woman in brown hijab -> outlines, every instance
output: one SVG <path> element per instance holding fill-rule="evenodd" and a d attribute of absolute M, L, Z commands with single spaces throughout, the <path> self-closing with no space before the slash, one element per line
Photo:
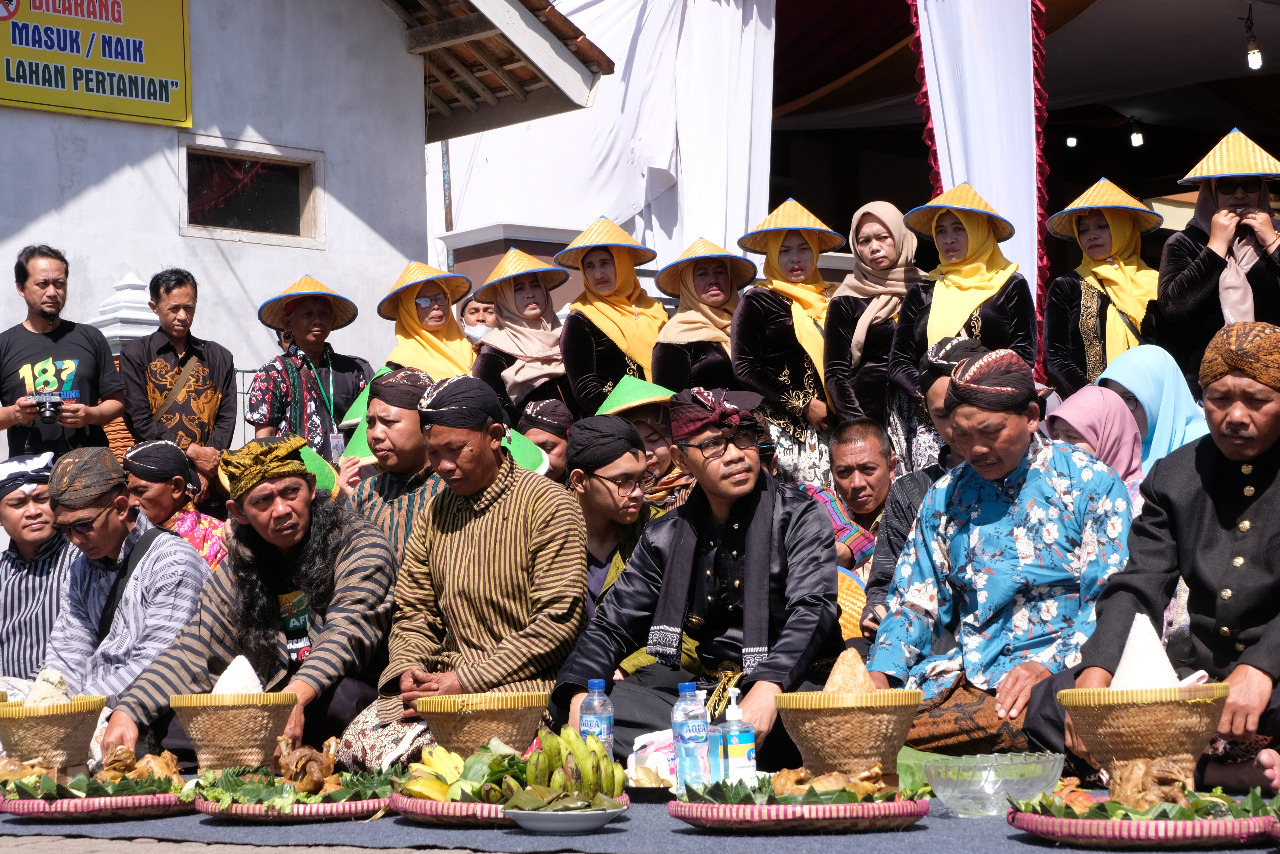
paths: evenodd
<path fill-rule="evenodd" d="M 897 315 L 908 288 L 925 277 L 923 272 L 915 267 L 916 237 L 904 224 L 903 214 L 891 203 L 873 200 L 857 210 L 852 219 L 849 240 L 855 254 L 855 267 L 835 292 L 828 306 L 825 330 L 826 387 L 839 422 L 866 416 L 888 426 L 889 412 L 888 360 L 897 324 Z"/>

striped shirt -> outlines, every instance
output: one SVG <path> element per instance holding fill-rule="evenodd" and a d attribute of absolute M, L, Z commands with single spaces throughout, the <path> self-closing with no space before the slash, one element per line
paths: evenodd
<path fill-rule="evenodd" d="M 406 476 L 387 471 L 362 481 L 349 501 L 352 510 L 378 527 L 386 534 L 398 563 L 403 556 L 414 522 L 430 499 L 445 486 L 442 479 L 429 469 L 411 476 Z"/>
<path fill-rule="evenodd" d="M 63 537 L 55 534 L 37 552 L 31 561 L 25 561 L 13 544 L 0 555 L 0 676 L 30 680 L 35 679 L 45 659 L 47 643 L 55 623 L 66 588 L 70 565 L 81 553 Z"/>
<path fill-rule="evenodd" d="M 344 676 L 357 674 L 370 665 L 382 643 L 390 623 L 395 562 L 385 535 L 367 522 L 337 516 L 346 528 L 335 569 L 334 594 L 326 609 L 310 608 L 307 630 L 313 644 L 310 654 L 290 677 L 284 631 L 277 634 L 278 656 L 272 671 L 257 673 L 267 691 L 281 691 L 291 679 L 301 680 L 321 696 Z M 193 618 L 171 646 L 157 657 L 120 700 L 119 706 L 139 725 L 149 724 L 168 708 L 171 695 L 210 692 L 216 680 L 236 656 L 244 653 L 238 642 L 242 630 L 231 622 L 232 605 L 238 593 L 231 568 L 225 563 L 205 587 Z M 277 567 L 262 567 L 268 573 Z"/>
<path fill-rule="evenodd" d="M 123 569 L 133 548 L 143 534 L 153 526 L 144 514 L 138 512 L 136 522 L 124 541 L 117 560 L 90 559 L 81 554 L 70 566 L 67 594 L 50 639 L 45 666 L 62 672 L 73 695 L 103 695 L 110 706 L 186 625 L 196 607 L 202 587 L 211 575 L 207 564 L 189 543 L 177 536 L 165 534 L 156 539 L 143 556 L 125 587 L 109 631 L 100 645 L 97 640 L 99 624 L 117 572 Z"/>
<path fill-rule="evenodd" d="M 396 587 L 396 608 L 390 640 L 390 662 L 380 681 L 379 718 L 385 722 L 399 718 L 399 677 L 411 667 L 433 672 L 455 671 L 464 692 L 550 690 L 560 666 L 573 647 L 585 612 L 586 570 L 585 524 L 575 496 L 561 485 L 515 466 L 508 456 L 493 484 L 475 496 L 459 496 L 446 488 L 433 498 L 414 525 Z"/>

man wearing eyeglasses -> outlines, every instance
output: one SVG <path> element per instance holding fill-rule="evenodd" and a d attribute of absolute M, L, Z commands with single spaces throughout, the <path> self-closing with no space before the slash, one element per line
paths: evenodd
<path fill-rule="evenodd" d="M 61 672 L 72 695 L 102 695 L 112 707 L 153 659 L 170 644 L 194 613 L 203 584 L 211 577 L 208 564 L 191 545 L 173 533 L 153 525 L 145 515 L 129 505 L 126 473 L 108 448 L 81 448 L 65 454 L 53 468 L 48 489 L 56 529 L 83 553 L 71 566 L 65 601 L 52 631 L 44 667 Z"/>
<path fill-rule="evenodd" d="M 679 682 L 695 681 L 710 691 L 712 719 L 720 713 L 730 685 L 743 689 L 742 718 L 755 727 L 760 768 L 798 767 L 799 753 L 778 722 L 775 698 L 782 691 L 819 690 L 827 675 L 815 662 L 833 660 L 844 647 L 837 625 L 836 557 L 832 525 L 822 507 L 797 489 L 780 484 L 761 470 L 757 445 L 763 433 L 751 410 L 762 401 L 759 394 L 697 388 L 676 394 L 671 401 L 673 451 L 682 470 L 692 473 L 698 482 L 685 505 L 648 525 L 625 570 L 614 582 L 560 673 L 553 700 L 575 726 L 588 679 L 610 673 L 638 647 L 645 646 L 670 677 L 637 685 L 630 679 L 614 683 L 615 755 L 627 756 L 637 734 L 669 727 Z M 686 638 L 697 643 L 697 673 L 682 667 L 682 648 Z"/>

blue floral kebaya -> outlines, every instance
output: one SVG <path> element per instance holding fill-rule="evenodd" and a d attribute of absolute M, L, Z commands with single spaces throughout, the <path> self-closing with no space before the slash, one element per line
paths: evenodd
<path fill-rule="evenodd" d="M 1034 435 L 1025 459 L 1002 481 L 986 480 L 966 463 L 945 474 L 928 493 L 896 568 L 887 616 L 873 645 L 868 668 L 888 674 L 891 683 L 924 690 L 926 702 L 953 685 L 962 670 L 972 686 L 992 691 L 1016 665 L 1034 660 L 1055 673 L 1080 662 L 1080 649 L 1094 629 L 1096 603 L 1109 575 L 1125 567 L 1132 506 L 1126 486 L 1108 465 L 1069 445 L 1044 440 Z M 935 639 L 958 616 L 957 647 L 945 653 L 929 654 Z"/>

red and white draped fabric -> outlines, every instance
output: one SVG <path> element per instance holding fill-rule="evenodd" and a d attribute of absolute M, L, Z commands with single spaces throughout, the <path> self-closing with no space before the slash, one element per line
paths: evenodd
<path fill-rule="evenodd" d="M 1015 235 L 1001 247 L 1007 258 L 1017 263 L 1033 289 L 1039 313 L 1049 278 L 1044 243 L 1047 236 L 1046 181 L 1048 168 L 1043 149 L 1044 124 L 1047 114 L 1047 95 L 1043 86 L 1045 0 L 910 0 L 916 32 L 912 44 L 921 60 L 916 75 L 921 88 L 917 100 L 924 114 L 935 193 L 966 181 L 1015 226 Z"/>

